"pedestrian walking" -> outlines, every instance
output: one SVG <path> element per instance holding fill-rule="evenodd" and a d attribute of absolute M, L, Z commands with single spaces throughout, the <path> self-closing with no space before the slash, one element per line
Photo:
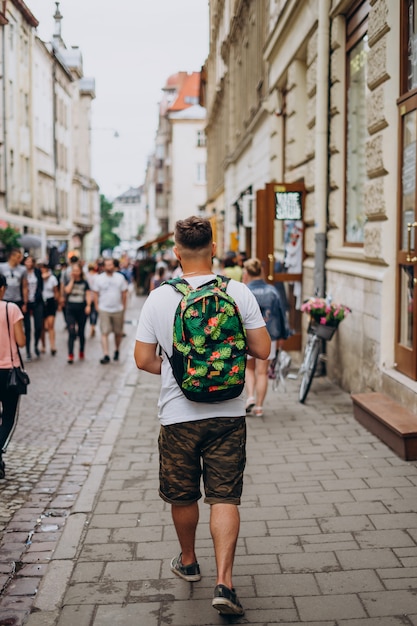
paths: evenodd
<path fill-rule="evenodd" d="M 34 352 L 37 358 L 40 356 L 39 343 L 42 334 L 44 309 L 42 293 L 43 289 L 43 281 L 40 269 L 36 267 L 34 258 L 31 256 L 27 256 L 24 262 L 26 269 L 26 276 L 28 288 L 28 302 L 24 316 L 24 324 L 26 339 L 26 361 L 30 362 L 32 357 L 31 351 L 32 323 L 31 321 L 33 317 L 34 335 Z"/>
<path fill-rule="evenodd" d="M 214 547 L 217 570 L 217 576 L 212 606 L 222 614 L 243 615 L 244 611 L 233 586 L 232 571 L 240 524 L 239 506 L 242 492 L 246 440 L 245 403 L 243 394 L 231 399 L 215 402 L 195 402 L 187 398 L 176 381 L 169 358 L 173 353 L 173 327 L 177 308 L 182 296 L 167 283 L 151 291 L 142 309 L 136 335 L 135 358 L 138 369 L 162 376 L 158 415 L 161 422 L 159 440 L 160 470 L 160 497 L 171 505 L 172 516 L 181 549 L 180 554 L 171 560 L 171 571 L 188 582 L 200 581 L 201 573 L 195 550 L 196 531 L 199 517 L 200 480 L 203 476 L 205 500 L 210 506 L 210 529 Z M 193 216 L 176 223 L 174 253 L 181 264 L 185 281 L 194 289 L 214 281 L 217 277 L 212 271 L 212 258 L 215 254 L 216 246 L 212 239 L 212 228 L 209 220 Z M 245 285 L 231 279 L 227 284 L 227 292 L 237 305 L 245 328 L 249 353 L 258 358 L 266 358 L 270 351 L 270 340 L 256 300 Z M 217 321 L 210 319 L 203 332 L 211 333 Z M 221 343 L 218 349 L 224 349 L 228 345 Z M 213 352 L 213 358 L 217 359 L 220 354 Z"/>
<path fill-rule="evenodd" d="M 167 274 L 167 270 L 164 266 L 160 266 L 152 278 L 150 284 L 150 291 L 158 287 L 162 284 L 166 278 Z"/>
<path fill-rule="evenodd" d="M 10 369 L 20 362 L 20 359 L 17 346 L 24 347 L 26 342 L 22 320 L 23 320 L 23 314 L 20 308 L 14 303 L 5 301 L 4 297 L 7 287 L 7 281 L 4 275 L 0 274 L 0 336 L 2 339 L 0 342 L 0 402 L 1 406 L 0 433 L 0 479 L 5 478 L 5 464 L 3 460 L 3 455 L 12 436 L 17 416 L 20 397 L 16 391 L 8 389 L 7 385 Z"/>
<path fill-rule="evenodd" d="M 238 263 L 236 255 L 232 252 L 227 255 L 223 260 L 223 265 L 222 274 L 241 282 L 243 272 L 242 268 Z"/>
<path fill-rule="evenodd" d="M 72 272 L 68 283 L 64 288 L 66 299 L 66 317 L 68 332 L 68 364 L 74 363 L 74 346 L 77 336 L 79 340 L 79 359 L 84 361 L 85 353 L 85 329 L 87 318 L 90 313 L 91 307 L 91 292 L 80 263 L 72 264 Z"/>
<path fill-rule="evenodd" d="M 69 282 L 72 274 L 72 270 L 74 265 L 80 263 L 80 259 L 77 255 L 73 254 L 69 259 L 69 263 L 62 267 L 59 276 L 58 286 L 59 292 L 59 307 L 63 314 L 67 329 L 68 329 L 68 323 L 66 317 L 67 310 L 66 309 L 66 298 L 65 287 Z"/>
<path fill-rule="evenodd" d="M 98 313 L 95 306 L 93 297 L 92 293 L 94 289 L 95 280 L 98 275 L 97 271 L 97 267 L 95 263 L 88 263 L 88 270 L 86 274 L 86 279 L 88 283 L 91 294 L 90 312 L 89 316 L 90 330 L 90 337 L 94 337 L 96 333 L 96 328 L 98 317 Z"/>
<path fill-rule="evenodd" d="M 250 258 L 244 262 L 243 282 L 247 285 L 255 297 L 258 303 L 269 334 L 271 338 L 271 350 L 267 360 L 262 360 L 249 356 L 247 365 L 246 378 L 247 399 L 246 412 L 259 417 L 263 416 L 263 406 L 268 388 L 268 368 L 271 360 L 275 358 L 277 347 L 277 341 L 286 339 L 288 335 L 287 326 L 285 320 L 285 312 L 283 308 L 277 291 L 274 286 L 267 283 L 262 276 L 262 264 L 258 258 Z"/>
<path fill-rule="evenodd" d="M 107 258 L 104 262 L 104 271 L 96 277 L 94 288 L 94 301 L 96 309 L 99 313 L 101 337 L 103 356 L 99 363 L 106 364 L 110 363 L 109 349 L 109 336 L 113 331 L 114 335 L 115 349 L 113 359 L 118 362 L 121 342 L 123 337 L 124 315 L 127 304 L 128 285 L 126 280 L 123 275 L 116 271 L 113 259 Z"/>
<path fill-rule="evenodd" d="M 23 255 L 19 248 L 15 248 L 10 251 L 7 262 L 0 264 L 0 273 L 5 276 L 7 283 L 7 288 L 4 297 L 5 300 L 17 304 L 25 314 L 27 308 L 28 296 L 27 274 L 25 266 L 21 264 L 23 257 Z"/>
<path fill-rule="evenodd" d="M 46 262 L 41 265 L 41 272 L 43 283 L 43 288 L 42 295 L 44 303 L 44 326 L 41 339 L 42 341 L 42 351 L 45 352 L 45 334 L 48 333 L 51 355 L 55 356 L 57 351 L 56 348 L 55 321 L 56 312 L 58 307 L 59 299 L 59 292 L 58 281 L 52 272 L 48 264 Z"/>

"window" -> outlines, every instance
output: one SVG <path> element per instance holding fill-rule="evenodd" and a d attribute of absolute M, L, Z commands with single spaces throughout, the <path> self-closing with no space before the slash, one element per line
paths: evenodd
<path fill-rule="evenodd" d="M 198 163 L 197 166 L 197 182 L 200 183 L 206 183 L 206 164 L 204 163 Z"/>
<path fill-rule="evenodd" d="M 197 133 L 197 146 L 200 147 L 205 147 L 206 145 L 206 135 L 204 130 L 198 130 Z"/>
<path fill-rule="evenodd" d="M 346 62 L 347 72 L 346 113 L 346 170 L 345 243 L 363 245 L 364 239 L 365 209 L 365 187 L 367 179 L 366 168 L 366 154 L 367 124 L 366 105 L 368 93 L 367 80 L 367 61 L 368 54 L 367 19 L 369 10 L 368 3 L 364 1 L 347 21 L 347 57 Z"/>
<path fill-rule="evenodd" d="M 417 88 L 417 19 L 416 0 L 406 0 L 403 2 L 402 27 L 402 31 L 405 32 L 405 37 L 402 39 L 403 43 L 402 57 L 403 59 L 401 77 L 401 92 L 405 93 Z"/>

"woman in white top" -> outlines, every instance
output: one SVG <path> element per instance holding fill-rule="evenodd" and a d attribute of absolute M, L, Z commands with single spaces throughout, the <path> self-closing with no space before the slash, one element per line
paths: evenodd
<path fill-rule="evenodd" d="M 44 328 L 42 336 L 42 351 L 45 352 L 45 332 L 48 332 L 51 352 L 52 356 L 55 356 L 56 352 L 55 333 L 55 317 L 59 299 L 58 279 L 53 275 L 51 270 L 47 263 L 43 263 L 41 269 L 43 284 L 44 315 Z"/>

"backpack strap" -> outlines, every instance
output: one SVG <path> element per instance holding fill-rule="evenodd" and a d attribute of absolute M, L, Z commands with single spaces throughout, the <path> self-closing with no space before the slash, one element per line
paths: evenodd
<path fill-rule="evenodd" d="M 228 285 L 231 279 L 229 277 L 222 275 L 216 275 L 218 286 L 222 291 L 226 292 Z"/>
<path fill-rule="evenodd" d="M 170 285 L 172 287 L 177 291 L 184 296 L 188 295 L 192 291 L 192 287 L 187 281 L 180 277 L 170 279 L 163 282 L 160 286 L 166 285 Z"/>
<path fill-rule="evenodd" d="M 230 278 L 225 276 L 219 275 L 215 275 L 214 278 L 201 285 L 195 289 L 182 277 L 173 278 L 163 282 L 161 286 L 166 284 L 172 286 L 176 291 L 180 292 L 184 296 L 188 295 L 191 291 L 195 291 L 207 285 L 214 283 L 224 292 L 226 292 L 229 281 L 230 283 Z"/>

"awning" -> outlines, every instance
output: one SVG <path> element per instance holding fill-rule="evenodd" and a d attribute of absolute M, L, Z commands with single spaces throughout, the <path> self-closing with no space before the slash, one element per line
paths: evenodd
<path fill-rule="evenodd" d="M 174 231 L 169 233 L 165 234 L 146 242 L 142 244 L 138 247 L 138 250 L 143 249 L 147 249 L 153 246 L 153 245 L 162 243 L 168 240 L 168 239 L 172 239 L 174 235 Z"/>
<path fill-rule="evenodd" d="M 12 225 L 21 227 L 25 226 L 39 231 L 47 236 L 53 236 L 65 239 L 69 238 L 70 232 L 68 228 L 59 224 L 52 222 L 44 221 L 20 215 L 17 215 L 0 210 L 0 220 L 8 223 Z"/>

